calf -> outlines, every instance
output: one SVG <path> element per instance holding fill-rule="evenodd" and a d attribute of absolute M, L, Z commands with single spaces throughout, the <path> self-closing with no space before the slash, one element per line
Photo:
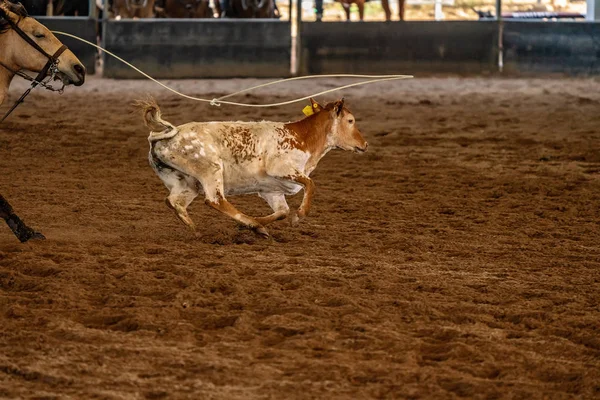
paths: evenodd
<path fill-rule="evenodd" d="M 187 212 L 187 207 L 203 191 L 205 196 L 205 203 L 266 237 L 268 233 L 264 226 L 288 216 L 289 210 L 285 196 L 295 194 L 304 189 L 303 202 L 291 219 L 294 225 L 309 212 L 315 184 L 309 177 L 322 157 L 331 150 L 337 148 L 361 153 L 366 151 L 368 145 L 358 129 L 353 115 L 344 105 L 344 99 L 322 106 L 311 99 L 313 113 L 300 121 L 291 123 L 267 122 L 191 122 L 177 127 L 162 119 L 159 107 L 153 100 L 138 102 L 143 111 L 146 126 L 151 130 L 149 137 L 150 147 L 149 160 L 152 167 L 170 191 L 166 203 L 183 223 L 194 230 L 194 224 Z M 226 196 L 256 193 L 269 204 L 273 211 L 271 215 L 256 218 L 243 214 L 227 201 Z"/>

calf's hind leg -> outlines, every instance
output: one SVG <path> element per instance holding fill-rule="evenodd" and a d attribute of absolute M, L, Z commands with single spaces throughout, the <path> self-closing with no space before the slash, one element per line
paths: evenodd
<path fill-rule="evenodd" d="M 289 207 L 286 202 L 285 195 L 281 193 L 259 193 L 259 196 L 267 202 L 274 212 L 268 216 L 255 218 L 259 223 L 263 225 L 267 225 L 278 220 L 285 219 L 289 213 Z"/>
<path fill-rule="evenodd" d="M 265 227 L 261 224 L 256 219 L 242 213 L 238 210 L 221 195 L 217 193 L 216 199 L 212 200 L 207 197 L 205 200 L 206 204 L 227 215 L 244 225 L 253 230 L 257 233 L 265 237 L 269 237 L 269 234 Z"/>
<path fill-rule="evenodd" d="M 191 183 L 196 184 L 199 182 L 205 194 L 205 203 L 210 206 L 229 216 L 244 225 L 254 230 L 258 233 L 264 236 L 269 236 L 265 228 L 257 221 L 253 218 L 244 214 L 238 210 L 224 198 L 224 190 L 223 167 L 221 162 L 216 162 L 202 158 L 190 160 L 172 160 L 177 167 L 177 171 L 165 168 L 164 171 L 171 171 L 182 175 L 187 179 L 181 180 L 173 180 L 170 174 L 168 184 L 159 171 L 159 174 L 168 187 L 178 188 L 182 181 L 186 183 L 186 190 L 177 190 L 168 197 L 167 201 L 175 210 L 178 216 L 184 223 L 188 224 L 191 220 L 187 221 L 188 217 L 185 208 L 196 196 L 199 190 L 191 191 L 194 187 Z"/>
<path fill-rule="evenodd" d="M 193 230 L 195 229 L 195 225 L 187 212 L 187 208 L 192 201 L 196 198 L 199 193 L 197 185 L 199 184 L 194 178 L 172 169 L 163 168 L 157 173 L 170 191 L 169 195 L 165 200 L 166 205 L 175 211 L 177 217 L 187 226 Z"/>
<path fill-rule="evenodd" d="M 241 212 L 225 199 L 224 195 L 223 174 L 223 170 L 222 165 L 213 163 L 212 167 L 206 172 L 201 175 L 193 176 L 201 182 L 205 195 L 205 203 L 215 209 L 223 213 L 265 237 L 269 236 L 268 232 L 263 225 L 253 218 Z"/>

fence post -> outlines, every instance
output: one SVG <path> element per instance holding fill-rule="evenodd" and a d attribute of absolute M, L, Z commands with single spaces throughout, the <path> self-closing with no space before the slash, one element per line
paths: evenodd
<path fill-rule="evenodd" d="M 587 9 L 586 14 L 586 20 L 591 21 L 596 21 L 600 20 L 600 1 L 598 0 L 586 0 Z"/>
<path fill-rule="evenodd" d="M 302 0 L 296 0 L 297 11 L 296 12 L 296 26 L 295 49 L 295 76 L 301 75 L 302 57 L 302 48 L 301 44 L 302 28 Z"/>
<path fill-rule="evenodd" d="M 496 18 L 498 22 L 498 69 L 501 74 L 503 71 L 503 30 L 502 5 L 502 0 L 496 0 Z"/>
<path fill-rule="evenodd" d="M 442 1 L 444 0 L 435 0 L 434 3 L 434 19 L 437 21 L 443 20 L 444 19 L 444 15 L 442 9 Z"/>
<path fill-rule="evenodd" d="M 106 43 L 107 27 L 109 18 L 108 11 L 108 0 L 102 0 L 103 9 L 102 10 L 102 19 L 98 18 L 98 23 L 100 23 L 100 29 L 102 34 L 101 39 L 101 46 L 106 49 Z M 102 51 L 100 55 L 102 62 L 102 75 L 106 77 L 106 62 L 107 58 L 106 53 Z"/>

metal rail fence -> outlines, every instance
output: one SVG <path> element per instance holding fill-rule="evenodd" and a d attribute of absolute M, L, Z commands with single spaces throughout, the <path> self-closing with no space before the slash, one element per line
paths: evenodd
<path fill-rule="evenodd" d="M 433 72 L 456 73 L 492 73 L 501 70 L 512 73 L 600 74 L 600 24 L 593 22 L 562 22 L 497 20 L 485 21 L 428 21 L 348 23 L 344 22 L 302 22 L 300 5 L 296 21 L 262 20 L 212 20 L 190 19 L 104 20 L 103 45 L 157 78 L 260 77 L 283 77 L 293 74 L 360 73 L 384 74 Z M 40 21 L 53 29 L 68 32 L 92 41 L 96 40 L 100 23 L 92 14 L 88 17 L 41 17 Z M 107 78 L 135 78 L 140 76 L 112 58 L 105 57 L 103 72 Z M 63 38 L 84 63 L 90 72 L 94 72 L 96 49 L 76 41 Z"/>

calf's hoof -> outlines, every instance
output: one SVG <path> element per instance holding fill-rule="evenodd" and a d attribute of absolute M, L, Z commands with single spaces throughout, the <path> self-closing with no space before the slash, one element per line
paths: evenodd
<path fill-rule="evenodd" d="M 291 226 L 295 227 L 299 225 L 300 220 L 300 216 L 298 214 L 294 213 L 291 218 Z"/>
<path fill-rule="evenodd" d="M 270 236 L 270 235 L 264 226 L 260 225 L 257 226 L 252 228 L 254 231 L 262 237 L 265 238 L 269 238 Z"/>

